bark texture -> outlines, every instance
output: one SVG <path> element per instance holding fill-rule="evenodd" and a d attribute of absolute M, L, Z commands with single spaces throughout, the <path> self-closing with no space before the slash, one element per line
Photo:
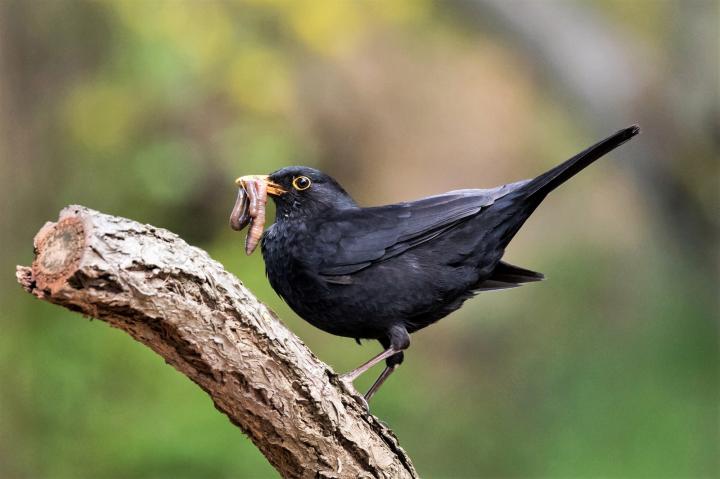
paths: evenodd
<path fill-rule="evenodd" d="M 126 332 L 149 347 L 206 391 L 220 410 L 247 435 L 284 477 L 417 477 L 410 460 L 388 428 L 366 412 L 358 397 L 348 390 L 331 369 L 321 361 L 231 274 L 202 250 L 191 246 L 170 231 L 107 215 L 79 206 L 70 206 L 62 210 L 58 222 L 46 224 L 35 237 L 35 259 L 31 267 L 18 266 L 17 277 L 24 289 L 41 299 L 102 320 Z"/>

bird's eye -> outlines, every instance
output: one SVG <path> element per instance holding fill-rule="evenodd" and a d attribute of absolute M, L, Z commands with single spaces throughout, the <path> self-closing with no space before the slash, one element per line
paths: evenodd
<path fill-rule="evenodd" d="M 311 181 L 308 177 L 304 176 L 300 176 L 293 179 L 292 184 L 295 189 L 299 191 L 302 191 L 308 189 L 311 185 Z"/>

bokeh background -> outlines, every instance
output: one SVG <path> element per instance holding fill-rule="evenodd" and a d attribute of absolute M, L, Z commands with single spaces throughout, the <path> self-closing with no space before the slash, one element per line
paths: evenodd
<path fill-rule="evenodd" d="M 710 0 L 506 1 L 502 0 L 284 1 L 257 0 L 237 2 L 0 0 L 0 478 L 222 478 L 277 477 L 264 458 L 194 384 L 123 333 L 29 297 L 14 282 L 14 266 L 32 262 L 32 236 L 65 205 L 75 203 L 167 228 L 208 251 L 272 307 L 315 353 L 338 371 L 349 370 L 379 350 L 379 345 L 328 336 L 298 319 L 267 286 L 260 255 L 244 256 L 243 236 L 230 231 L 226 222 L 236 194 L 233 179 L 241 174 L 266 173 L 289 164 L 315 165 L 336 177 L 362 204 L 377 205 L 467 187 L 486 187 L 533 176 L 622 127 L 639 122 L 644 133 L 552 194 L 506 252 L 508 261 L 548 274 L 548 281 L 509 291 L 483 294 L 449 317 L 414 336 L 406 362 L 372 402 L 372 411 L 392 427 L 424 477 L 572 477 L 576 478 L 717 477 L 719 436 L 718 264 L 718 145 L 720 141 L 718 89 L 718 2 Z M 357 383 L 363 390 L 372 381 L 371 374 Z"/>

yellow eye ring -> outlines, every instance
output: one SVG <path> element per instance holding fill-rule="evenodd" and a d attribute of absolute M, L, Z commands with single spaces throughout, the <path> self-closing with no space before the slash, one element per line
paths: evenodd
<path fill-rule="evenodd" d="M 293 179 L 292 184 L 295 189 L 299 191 L 302 191 L 307 189 L 311 186 L 312 182 L 311 181 L 308 177 L 304 176 L 300 176 Z"/>

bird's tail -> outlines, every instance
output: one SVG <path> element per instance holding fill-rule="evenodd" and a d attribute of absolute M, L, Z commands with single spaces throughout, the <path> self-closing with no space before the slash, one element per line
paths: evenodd
<path fill-rule="evenodd" d="M 549 193 L 592 163 L 637 135 L 640 131 L 637 124 L 621 130 L 593 145 L 543 174 L 535 178 L 521 188 L 527 199 L 535 199 L 539 202 Z"/>
<path fill-rule="evenodd" d="M 639 128 L 636 124 L 617 132 L 583 151 L 534 179 L 516 183 L 516 187 L 509 193 L 496 201 L 493 207 L 493 214 L 487 216 L 487 228 L 493 230 L 495 245 L 499 251 L 503 250 L 527 219 L 549 193 L 563 183 L 596 160 L 618 147 L 639 133 Z"/>

